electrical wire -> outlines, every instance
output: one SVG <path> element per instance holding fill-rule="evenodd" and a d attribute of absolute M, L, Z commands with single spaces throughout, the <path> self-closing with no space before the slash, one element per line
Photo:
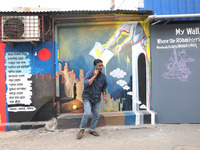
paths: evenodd
<path fill-rule="evenodd" d="M 125 1 L 126 0 L 123 0 L 119 7 L 117 8 L 118 10 L 121 6 Z"/>

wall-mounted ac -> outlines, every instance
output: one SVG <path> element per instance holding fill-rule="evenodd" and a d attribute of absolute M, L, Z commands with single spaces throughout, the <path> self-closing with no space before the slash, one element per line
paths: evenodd
<path fill-rule="evenodd" d="M 1 23 L 2 21 L 2 41 L 7 42 L 22 42 L 35 41 L 39 41 L 40 39 L 40 21 L 38 16 L 2 16 Z"/>

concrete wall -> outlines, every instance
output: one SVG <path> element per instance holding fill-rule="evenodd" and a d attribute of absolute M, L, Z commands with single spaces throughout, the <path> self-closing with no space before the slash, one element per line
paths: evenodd
<path fill-rule="evenodd" d="M 199 111 L 200 103 L 199 99 L 200 95 L 199 88 L 200 90 L 200 82 L 199 78 L 200 74 L 199 67 L 200 63 L 199 61 L 200 55 L 199 46 L 200 48 L 199 27 L 200 23 L 184 23 L 180 24 L 176 24 L 156 25 L 150 26 L 151 34 L 151 45 L 152 67 L 152 99 L 151 108 L 158 114 L 158 123 L 200 123 L 200 115 Z"/>

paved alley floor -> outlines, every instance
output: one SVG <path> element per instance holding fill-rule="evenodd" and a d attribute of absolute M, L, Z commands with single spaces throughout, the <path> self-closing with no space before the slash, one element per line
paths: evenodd
<path fill-rule="evenodd" d="M 122 150 L 200 150 L 200 124 L 159 124 L 155 125 L 150 125 L 128 126 L 114 126 L 100 127 L 95 130 L 100 133 L 100 137 L 95 137 L 89 134 L 87 129 L 82 139 L 77 141 L 76 135 L 79 129 L 74 129 L 56 130 L 53 132 L 47 131 L 43 128 L 27 130 L 10 131 L 4 132 L 0 132 L 0 150 L 71 150 Z"/>

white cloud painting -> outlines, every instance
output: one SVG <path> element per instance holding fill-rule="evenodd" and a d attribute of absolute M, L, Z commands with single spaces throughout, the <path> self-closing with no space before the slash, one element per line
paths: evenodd
<path fill-rule="evenodd" d="M 116 83 L 122 87 L 126 85 L 128 83 L 124 80 L 121 80 L 121 79 L 116 82 Z"/>
<path fill-rule="evenodd" d="M 110 74 L 112 77 L 120 79 L 120 78 L 124 78 L 124 77 L 126 74 L 126 72 L 125 72 L 119 68 L 116 69 L 111 72 L 110 73 Z"/>
<path fill-rule="evenodd" d="M 127 85 L 126 85 L 122 88 L 125 90 L 129 90 L 131 88 Z"/>

